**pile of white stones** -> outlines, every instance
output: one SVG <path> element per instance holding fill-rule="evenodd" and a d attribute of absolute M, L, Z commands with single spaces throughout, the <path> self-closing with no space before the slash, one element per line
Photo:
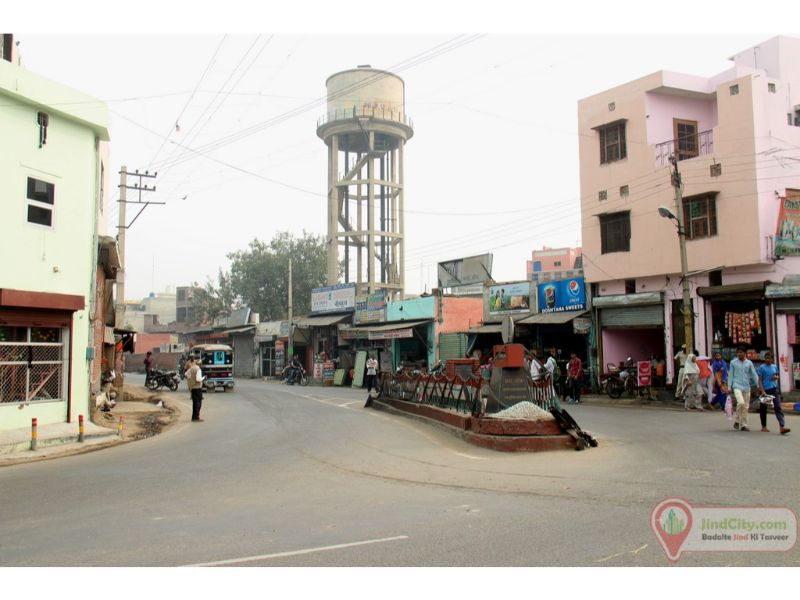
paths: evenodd
<path fill-rule="evenodd" d="M 531 402 L 526 401 L 522 401 L 502 411 L 489 415 L 493 418 L 506 419 L 516 419 L 536 421 L 549 421 L 554 420 L 553 415 Z"/>

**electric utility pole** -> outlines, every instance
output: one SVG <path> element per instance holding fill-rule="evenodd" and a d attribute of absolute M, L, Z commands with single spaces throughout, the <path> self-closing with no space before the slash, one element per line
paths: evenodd
<path fill-rule="evenodd" d="M 293 343 L 293 322 L 292 324 L 293 316 L 292 293 L 292 259 L 289 257 L 288 272 L 288 319 L 289 323 L 288 332 L 288 337 L 287 360 L 294 354 Z"/>
<path fill-rule="evenodd" d="M 686 231 L 684 221 L 684 216 L 682 196 L 683 187 L 677 163 L 677 159 L 675 155 L 669 158 L 674 170 L 672 174 L 672 184 L 675 189 L 675 204 L 676 210 L 675 217 L 677 221 L 681 260 L 681 275 L 683 290 L 683 304 L 682 309 L 684 321 L 684 334 L 686 349 L 686 354 L 692 353 L 694 349 L 693 326 L 693 313 L 691 305 L 690 288 L 688 277 L 688 265 L 686 249 Z"/>
<path fill-rule="evenodd" d="M 143 179 L 147 178 L 154 179 L 158 173 L 150 174 L 148 170 L 143 174 L 137 170 L 133 173 L 127 172 L 126 166 L 122 165 L 120 172 L 120 181 L 119 188 L 120 192 L 119 203 L 119 212 L 117 241 L 120 266 L 117 271 L 116 286 L 117 303 L 115 314 L 115 327 L 122 328 L 125 324 L 125 293 L 126 261 L 125 256 L 126 232 L 149 204 L 165 204 L 165 202 L 142 202 L 142 192 L 156 192 L 156 186 L 150 187 L 143 183 Z M 126 204 L 139 204 L 141 208 L 132 221 L 127 224 Z M 126 194 L 128 189 L 138 191 L 138 199 L 129 201 Z M 126 183 L 129 175 L 134 178 L 138 178 L 138 182 L 131 186 Z"/>

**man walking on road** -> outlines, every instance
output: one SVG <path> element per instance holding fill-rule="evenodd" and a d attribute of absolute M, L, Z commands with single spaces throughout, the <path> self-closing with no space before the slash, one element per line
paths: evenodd
<path fill-rule="evenodd" d="M 745 357 L 745 349 L 741 345 L 737 350 L 737 358 L 731 360 L 729 368 L 729 380 L 736 404 L 736 413 L 734 425 L 734 429 L 744 431 L 749 431 L 747 424 L 747 417 L 749 409 L 751 392 L 752 387 L 758 386 L 758 376 L 752 362 Z"/>
<path fill-rule="evenodd" d="M 204 420 L 200 418 L 200 413 L 203 397 L 203 378 L 200 366 L 194 356 L 190 356 L 187 360 L 187 370 L 185 374 L 188 387 L 189 388 L 192 402 L 192 416 L 191 420 L 194 422 L 201 422 Z"/>
<path fill-rule="evenodd" d="M 757 372 L 760 391 L 762 395 L 769 395 L 773 397 L 772 404 L 774 411 L 780 427 L 780 434 L 790 433 L 790 429 L 785 427 L 785 421 L 781 403 L 781 396 L 778 382 L 779 380 L 779 372 L 777 366 L 772 363 L 773 358 L 771 353 L 767 352 L 765 356 L 765 362 L 758 367 Z M 759 409 L 762 432 L 769 432 L 767 425 L 767 405 L 761 401 Z"/>

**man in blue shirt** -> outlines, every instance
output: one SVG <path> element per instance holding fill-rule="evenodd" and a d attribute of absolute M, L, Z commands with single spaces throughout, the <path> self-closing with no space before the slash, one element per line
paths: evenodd
<path fill-rule="evenodd" d="M 758 386 L 758 377 L 753 364 L 745 355 L 745 348 L 741 346 L 737 349 L 737 357 L 730 362 L 729 369 L 729 384 L 732 390 L 736 404 L 736 413 L 734 425 L 734 429 L 744 431 L 749 431 L 747 424 L 747 417 L 749 409 L 751 392 L 751 388 Z"/>
<path fill-rule="evenodd" d="M 780 433 L 785 434 L 789 433 L 791 429 L 786 428 L 784 416 L 781 405 L 781 398 L 779 386 L 779 373 L 777 365 L 773 364 L 773 355 L 768 351 L 765 356 L 765 362 L 759 366 L 757 373 L 759 380 L 759 390 L 762 395 L 768 395 L 773 396 L 772 405 L 780 427 Z M 762 428 L 761 432 L 769 432 L 767 425 L 767 405 L 762 402 L 759 409 Z"/>

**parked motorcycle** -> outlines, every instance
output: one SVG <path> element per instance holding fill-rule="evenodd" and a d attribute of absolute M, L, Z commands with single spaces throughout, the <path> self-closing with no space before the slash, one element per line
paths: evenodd
<path fill-rule="evenodd" d="M 607 363 L 607 374 L 601 384 L 611 398 L 616 399 L 620 397 L 626 390 L 632 395 L 636 382 L 635 366 L 632 362 L 631 357 L 627 357 L 626 361 L 622 366 L 611 363 Z"/>
<path fill-rule="evenodd" d="M 152 391 L 160 390 L 163 387 L 167 387 L 172 391 L 176 391 L 178 388 L 180 380 L 177 371 L 173 370 L 154 369 L 146 376 L 145 385 L 146 388 Z"/>

